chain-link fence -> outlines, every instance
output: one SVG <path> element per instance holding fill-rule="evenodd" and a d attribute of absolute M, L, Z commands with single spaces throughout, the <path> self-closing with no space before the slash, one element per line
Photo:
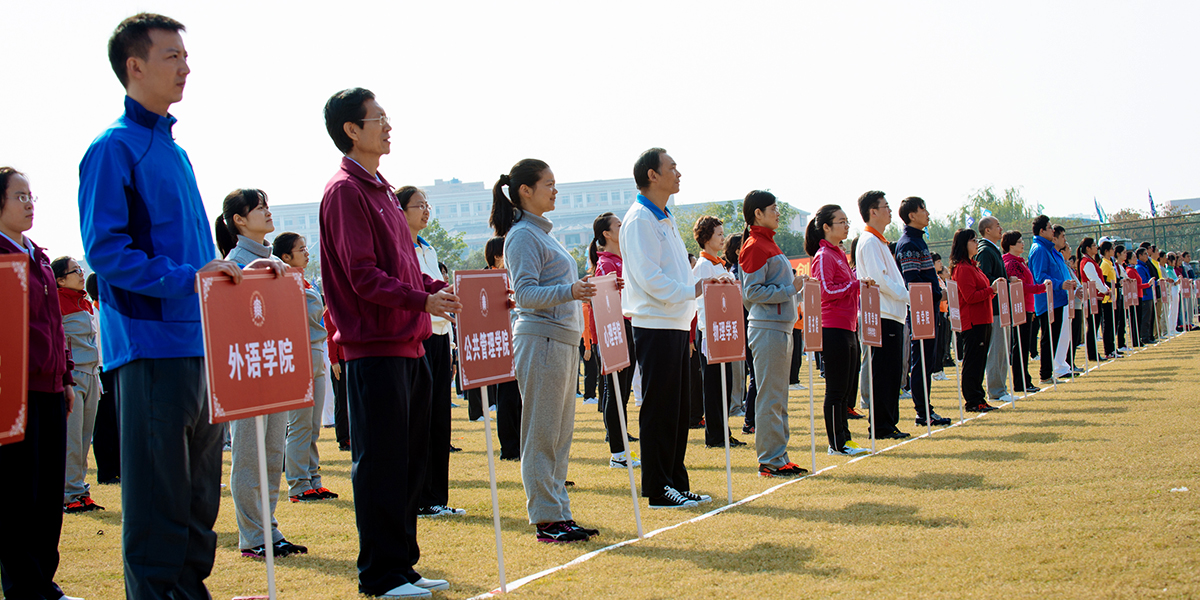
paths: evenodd
<path fill-rule="evenodd" d="M 1192 251 L 1194 260 L 1200 256 L 1200 212 L 1187 214 L 1101 224 L 1096 224 L 1068 227 L 1067 232 L 1068 241 L 1073 247 L 1086 236 L 1098 241 L 1102 238 L 1107 237 L 1116 243 L 1131 247 L 1146 241 L 1154 244 L 1157 248 L 1171 252 Z M 929 241 L 930 250 L 948 259 L 952 240 Z M 1030 231 L 1022 230 L 1023 234 L 1029 235 Z"/>

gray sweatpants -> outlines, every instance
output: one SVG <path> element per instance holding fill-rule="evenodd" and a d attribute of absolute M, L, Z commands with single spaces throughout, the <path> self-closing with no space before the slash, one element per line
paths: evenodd
<path fill-rule="evenodd" d="M 757 389 L 757 396 L 755 404 L 755 442 L 759 463 L 778 468 L 789 463 L 787 448 L 790 435 L 787 411 L 788 393 L 788 371 L 790 367 L 793 348 L 793 340 L 790 330 L 786 332 L 756 327 L 752 323 L 747 329 L 747 336 L 754 359 L 753 364 Z"/>
<path fill-rule="evenodd" d="M 731 415 L 740 410 L 744 412 L 744 400 L 747 386 L 746 361 L 736 361 L 731 363 L 733 376 L 732 387 L 729 400 L 729 410 Z"/>
<path fill-rule="evenodd" d="M 989 398 L 994 400 L 1000 398 L 1008 393 L 1009 370 L 1008 339 L 1005 334 L 1006 327 L 1001 327 L 999 323 L 999 315 L 994 317 L 986 367 L 986 386 Z"/>
<path fill-rule="evenodd" d="M 67 418 L 65 482 L 63 500 L 63 505 L 90 496 L 89 486 L 85 481 L 87 470 L 87 458 L 92 439 L 100 394 L 100 382 L 97 374 L 77 370 L 72 372 L 75 383 L 75 401 Z"/>
<path fill-rule="evenodd" d="M 571 520 L 570 501 L 565 487 L 576 406 L 575 389 L 578 377 L 578 348 L 543 336 L 516 335 L 514 339 L 514 359 L 516 376 L 523 404 L 521 416 L 521 475 L 527 498 L 527 509 L 530 523 L 535 524 Z"/>
<path fill-rule="evenodd" d="M 294 410 L 287 412 L 287 425 L 284 468 L 289 490 L 288 495 L 293 496 L 322 487 L 319 469 L 319 455 L 317 445 L 321 428 L 326 388 L 326 373 L 323 349 L 312 349 L 313 382 L 314 406 L 307 408 Z"/>
<path fill-rule="evenodd" d="M 230 488 L 234 501 L 236 519 L 239 531 L 239 549 L 248 549 L 263 545 L 263 526 L 255 418 L 248 418 L 231 422 L 232 463 L 231 467 Z M 288 413 L 275 413 L 264 416 L 269 508 L 272 533 L 272 544 L 284 539 L 274 515 L 278 499 L 283 462 L 285 434 Z"/>

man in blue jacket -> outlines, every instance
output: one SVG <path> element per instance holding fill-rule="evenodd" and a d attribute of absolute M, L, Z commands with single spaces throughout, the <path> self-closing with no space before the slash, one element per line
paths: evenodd
<path fill-rule="evenodd" d="M 1044 291 L 1035 295 L 1034 308 L 1036 325 L 1040 332 L 1040 378 L 1044 384 L 1049 383 L 1053 375 L 1070 378 L 1074 375 L 1073 369 L 1055 369 L 1055 353 L 1058 348 L 1063 316 L 1063 308 L 1067 305 L 1070 290 L 1074 288 L 1075 283 L 1069 275 L 1069 269 L 1058 250 L 1065 242 L 1065 231 L 1057 235 L 1045 215 L 1040 215 L 1032 222 L 1033 244 L 1029 253 L 1029 264 L 1035 283 L 1050 281 L 1053 292 L 1053 324 L 1049 322 L 1050 309 L 1047 303 L 1047 295 Z"/>
<path fill-rule="evenodd" d="M 933 295 L 932 305 L 936 307 L 940 304 L 942 293 L 940 282 L 934 269 L 932 255 L 924 238 L 924 228 L 929 224 L 929 213 L 922 198 L 909 196 L 900 203 L 899 216 L 905 224 L 904 232 L 897 242 L 895 256 L 906 285 L 919 282 L 927 282 L 931 284 Z M 909 380 L 916 416 L 915 423 L 919 426 L 926 426 L 926 392 L 929 388 L 932 369 L 939 359 L 936 354 L 937 343 L 911 339 Z M 930 405 L 930 416 L 933 425 L 949 425 L 951 420 L 936 414 Z M 924 370 L 920 359 L 924 352 Z M 911 324 L 911 310 L 908 318 Z"/>
<path fill-rule="evenodd" d="M 115 371 L 120 397 L 123 546 L 126 594 L 130 599 L 210 598 L 204 583 L 213 566 L 217 537 L 213 529 L 219 506 L 222 428 L 209 422 L 200 315 L 195 283 L 197 271 L 220 271 L 240 282 L 241 270 L 232 262 L 217 260 L 210 230 L 188 155 L 173 141 L 171 129 L 176 119 L 167 113 L 171 104 L 180 101 L 189 70 L 179 22 L 160 15 L 142 13 L 120 23 L 109 41 L 109 61 L 127 93 L 124 114 L 92 142 L 80 165 L 79 207 L 83 241 L 88 262 L 97 274 L 105 302 L 101 305 L 102 351 L 106 370 Z"/>
<path fill-rule="evenodd" d="M 1156 328 L 1155 311 L 1155 298 L 1157 291 L 1157 279 L 1158 271 L 1150 261 L 1147 250 L 1140 246 L 1135 255 L 1137 262 L 1136 269 L 1143 282 L 1152 284 L 1141 293 L 1138 316 L 1139 320 L 1139 329 L 1143 345 L 1148 345 L 1157 342 L 1158 333 Z"/>

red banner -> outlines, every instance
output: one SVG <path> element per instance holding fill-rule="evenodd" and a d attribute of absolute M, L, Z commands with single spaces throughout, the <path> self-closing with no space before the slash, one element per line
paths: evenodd
<path fill-rule="evenodd" d="M 1045 286 L 1045 293 L 1047 297 L 1047 315 L 1048 323 L 1053 324 L 1054 322 L 1054 311 L 1055 309 L 1053 284 L 1051 280 L 1047 280 L 1044 282 Z"/>
<path fill-rule="evenodd" d="M 960 333 L 963 331 L 961 317 L 961 305 L 957 283 L 952 280 L 947 283 L 946 289 L 947 295 L 948 311 L 951 329 L 953 332 Z"/>
<path fill-rule="evenodd" d="M 744 314 L 740 283 L 736 282 L 721 281 L 703 283 L 703 299 L 705 310 L 705 335 L 706 357 L 709 363 L 721 363 L 744 360 L 746 343 Z"/>
<path fill-rule="evenodd" d="M 882 337 L 880 315 L 880 289 L 875 286 L 869 286 L 864 283 L 860 283 L 861 310 L 863 321 L 863 343 L 869 347 L 882 347 Z"/>
<path fill-rule="evenodd" d="M 1169 294 L 1170 284 L 1168 280 L 1159 280 L 1158 282 L 1160 290 L 1160 298 L 1166 298 Z"/>
<path fill-rule="evenodd" d="M 218 423 L 313 406 L 314 392 L 303 271 L 292 268 L 279 278 L 266 269 L 245 270 L 241 284 L 234 285 L 228 276 L 214 272 L 197 273 L 210 403 L 210 423 Z"/>
<path fill-rule="evenodd" d="M 0 445 L 15 443 L 23 440 L 27 424 L 28 381 L 28 338 L 29 294 L 28 283 L 30 258 L 24 253 L 0 255 L 0 306 L 4 307 L 5 318 L 0 320 Z"/>
<path fill-rule="evenodd" d="M 1006 280 L 998 280 L 993 285 L 993 289 L 997 294 L 997 300 L 999 311 L 999 325 L 1002 327 L 1010 327 L 1012 324 L 1011 311 L 1009 296 L 1009 288 Z"/>
<path fill-rule="evenodd" d="M 909 294 L 910 298 L 912 339 L 921 340 L 936 338 L 936 329 L 934 323 L 934 309 L 931 283 L 924 282 L 922 283 L 911 283 L 909 287 Z"/>
<path fill-rule="evenodd" d="M 803 352 L 809 352 L 822 351 L 823 345 L 821 315 L 821 294 L 820 285 L 816 280 L 805 280 L 802 292 L 804 322 L 803 331 L 804 344 Z"/>
<path fill-rule="evenodd" d="M 1097 283 L 1093 281 L 1088 281 L 1087 284 L 1086 296 L 1088 303 L 1088 313 L 1094 315 L 1099 313 L 1099 295 Z"/>
<path fill-rule="evenodd" d="M 1012 314 L 1012 321 L 1013 325 L 1024 325 L 1027 321 L 1027 308 L 1025 304 L 1025 300 L 1024 285 L 1022 281 L 1009 283 L 1009 295 Z"/>
<path fill-rule="evenodd" d="M 605 375 L 627 368 L 630 364 L 628 347 L 621 304 L 621 295 L 616 284 L 617 277 L 615 273 L 608 275 L 589 279 L 596 287 L 597 292 L 591 301 L 593 317 L 598 338 L 597 342 L 601 363 L 601 374 Z"/>
<path fill-rule="evenodd" d="M 1127 306 L 1136 306 L 1140 305 L 1140 299 L 1141 291 L 1137 280 L 1131 279 L 1126 279 L 1128 286 L 1126 294 Z"/>
<path fill-rule="evenodd" d="M 507 270 L 502 269 L 460 270 L 454 273 L 454 290 L 462 305 L 461 311 L 456 315 L 461 383 L 464 390 L 516 380 L 513 359 L 513 343 L 509 310 L 507 306 L 509 283 Z"/>

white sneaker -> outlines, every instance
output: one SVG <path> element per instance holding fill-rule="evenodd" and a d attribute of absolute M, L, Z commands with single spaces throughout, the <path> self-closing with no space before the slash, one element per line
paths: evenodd
<path fill-rule="evenodd" d="M 1000 397 L 1001 398 L 994 399 L 994 402 L 1001 403 L 1005 403 L 1012 402 L 1015 398 L 1010 394 L 1007 393 Z"/>
<path fill-rule="evenodd" d="M 796 391 L 809 389 L 805 385 L 797 383 L 798 384 L 793 384 L 789 385 L 789 390 Z"/>
<path fill-rule="evenodd" d="M 911 391 L 905 390 L 901 390 L 901 392 L 899 398 L 902 399 L 912 399 L 912 396 Z"/>
<path fill-rule="evenodd" d="M 484 418 L 485 417 L 481 416 L 473 420 L 475 422 L 483 422 Z"/>
<path fill-rule="evenodd" d="M 583 403 L 583 404 L 588 405 L 594 405 L 598 404 L 598 399 L 596 398 L 584 398 Z"/>
<path fill-rule="evenodd" d="M 932 380 L 941 381 L 947 381 L 948 379 L 944 372 L 941 371 L 934 373 L 931 377 Z"/>
<path fill-rule="evenodd" d="M 492 403 L 489 407 L 489 411 L 494 412 L 497 410 L 497 405 L 493 404 Z"/>
<path fill-rule="evenodd" d="M 625 453 L 611 455 L 609 464 L 610 468 L 615 468 L 624 469 L 628 468 Z M 641 467 L 641 462 L 635 455 L 632 464 L 633 468 L 637 468 Z"/>
<path fill-rule="evenodd" d="M 441 516 L 461 516 L 466 514 L 466 510 L 464 509 L 441 505 L 437 505 L 432 508 L 438 509 Z M 434 588 L 426 588 L 430 590 Z"/>
<path fill-rule="evenodd" d="M 415 598 L 431 598 L 432 594 L 429 590 L 419 587 L 411 583 L 406 583 L 390 590 L 380 595 L 379 598 L 392 599 Z"/>
<path fill-rule="evenodd" d="M 1121 352 L 1131 352 L 1131 350 L 1127 347 L 1123 346 L 1119 348 L 1120 353 Z"/>
<path fill-rule="evenodd" d="M 449 589 L 450 586 L 448 580 L 436 579 L 430 579 L 422 577 L 411 585 L 427 590 L 436 590 L 440 591 Z"/>

